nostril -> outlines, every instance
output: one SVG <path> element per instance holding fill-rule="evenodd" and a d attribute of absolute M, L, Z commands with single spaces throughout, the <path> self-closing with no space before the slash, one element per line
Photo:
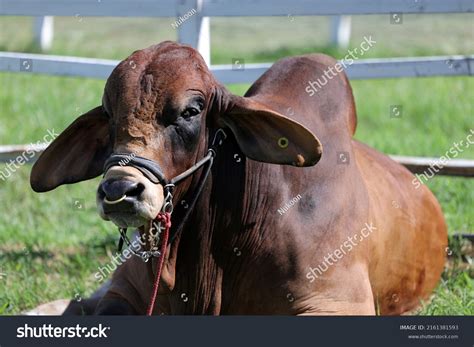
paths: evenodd
<path fill-rule="evenodd" d="M 99 199 L 103 200 L 106 196 L 105 192 L 103 188 L 103 184 L 100 184 L 98 188 L 98 195 Z"/>
<path fill-rule="evenodd" d="M 133 196 L 137 197 L 144 189 L 143 184 L 134 182 L 128 180 L 120 179 L 110 179 L 105 181 L 100 185 L 98 190 L 98 194 L 102 199 L 106 199 L 110 201 L 116 201 L 120 199 L 124 198 L 124 196 Z"/>
<path fill-rule="evenodd" d="M 126 193 L 127 196 L 132 196 L 136 197 L 140 196 L 143 191 L 144 191 L 145 187 L 142 183 L 137 183 L 135 187 L 133 187 L 128 191 Z"/>

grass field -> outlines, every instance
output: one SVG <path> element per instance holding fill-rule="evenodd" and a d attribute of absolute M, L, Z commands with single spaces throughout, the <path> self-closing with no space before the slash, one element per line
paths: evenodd
<path fill-rule="evenodd" d="M 46 194 L 36 194 L 31 191 L 28 180 L 31 167 L 26 164 L 5 181 L 0 179 L 0 314 L 15 314 L 41 303 L 60 298 L 82 297 L 91 293 L 98 285 L 93 275 L 115 251 L 116 231 L 112 225 L 101 220 L 95 210 L 95 190 L 99 179 L 61 188 Z M 465 77 L 353 81 L 359 121 L 356 137 L 385 153 L 440 157 L 456 142 L 463 140 L 474 126 L 474 79 Z M 100 103 L 104 81 L 88 79 L 55 77 L 26 74 L 0 73 L 0 144 L 18 144 L 35 142 L 42 139 L 48 129 L 62 130 L 76 117 Z M 212 63 L 231 63 L 233 58 L 242 58 L 247 62 L 273 61 L 284 56 L 313 52 L 323 52 L 342 58 L 346 51 L 327 46 L 328 19 L 315 17 L 282 18 L 218 19 L 212 21 Z M 368 53 L 367 57 L 384 57 L 456 54 L 473 54 L 474 26 L 471 17 L 463 15 L 431 16 L 405 16 L 402 25 L 389 24 L 389 16 L 354 17 L 351 47 L 358 46 L 364 35 L 372 35 L 378 42 Z M 176 34 L 170 25 L 171 20 L 142 19 L 105 19 L 76 17 L 56 19 L 53 54 L 122 59 L 135 50 L 166 39 L 176 39 Z M 448 251 L 450 261 L 431 302 L 423 305 L 420 314 L 474 314 L 474 270 L 472 266 L 473 249 L 452 239 Z M 436 177 L 427 183 L 442 204 L 450 233 L 457 232 L 472 233 L 474 229 L 474 183 L 472 179 Z M 0 21 L 0 50 L 31 52 L 38 51 L 31 42 L 31 18 L 2 17 Z M 390 118 L 390 105 L 401 105 L 402 118 Z M 234 93 L 243 94 L 249 85 L 230 85 Z M 474 159 L 474 146 L 462 152 L 459 157 Z"/>

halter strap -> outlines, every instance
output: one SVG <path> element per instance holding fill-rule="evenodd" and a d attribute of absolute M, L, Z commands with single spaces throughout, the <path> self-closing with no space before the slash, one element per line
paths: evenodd
<path fill-rule="evenodd" d="M 216 155 L 216 146 L 222 144 L 222 142 L 227 136 L 223 129 L 218 129 L 215 134 L 212 144 L 209 148 L 206 156 L 188 169 L 180 174 L 169 180 L 167 180 L 159 164 L 153 160 L 132 154 L 122 153 L 113 153 L 106 161 L 104 165 L 104 176 L 109 169 L 113 166 L 130 166 L 136 168 L 146 176 L 149 180 L 155 184 L 160 184 L 164 187 L 168 185 L 174 186 L 191 175 L 210 160 Z"/>
<path fill-rule="evenodd" d="M 221 145 L 227 136 L 223 129 L 218 129 L 215 134 L 211 145 L 208 149 L 207 155 L 182 173 L 169 180 L 166 179 L 159 164 L 152 160 L 131 154 L 119 153 L 112 154 L 106 161 L 104 167 L 104 176 L 111 167 L 117 165 L 134 167 L 144 174 L 151 182 L 162 185 L 164 190 L 165 198 L 162 209 L 160 213 L 169 213 L 170 218 L 174 208 L 173 199 L 172 194 L 175 186 L 198 170 L 207 163 L 206 169 L 203 174 L 195 192 L 194 192 L 189 206 L 174 232 L 169 239 L 169 243 L 173 241 L 177 235 L 182 229 L 203 189 L 208 177 L 216 155 L 216 148 Z M 146 251 L 138 251 L 134 250 L 129 239 L 126 234 L 127 228 L 119 228 L 120 236 L 118 247 L 119 253 L 123 246 L 124 242 L 131 248 L 131 252 L 146 262 L 152 257 L 160 257 L 160 252 L 154 249 Z M 152 224 L 157 230 L 161 230 L 161 224 L 159 220 L 154 220 Z M 159 242 L 159 232 L 156 233 L 157 243 Z"/>
<path fill-rule="evenodd" d="M 156 184 L 162 183 L 160 184 L 166 185 L 167 181 L 159 164 L 152 160 L 142 157 L 131 154 L 121 153 L 113 153 L 106 161 L 104 167 L 104 174 L 113 166 L 130 166 L 135 168 L 142 172 L 150 181 Z"/>

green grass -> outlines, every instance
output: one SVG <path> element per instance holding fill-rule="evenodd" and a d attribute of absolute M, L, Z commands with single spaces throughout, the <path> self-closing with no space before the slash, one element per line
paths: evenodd
<path fill-rule="evenodd" d="M 474 275 L 474 267 L 470 266 L 466 263 L 466 256 L 474 257 L 474 249 L 471 243 L 451 236 L 449 241 L 450 247 L 448 251 L 449 261 L 443 274 L 440 283 L 435 291 L 432 300 L 428 303 L 423 303 L 418 314 L 427 315 L 473 315 L 474 309 L 474 283 L 472 279 Z"/>
<path fill-rule="evenodd" d="M 98 179 L 70 186 L 64 186 L 45 194 L 32 193 L 28 181 L 31 166 L 23 166 L 5 182 L 0 179 L 0 314 L 15 314 L 44 302 L 61 298 L 89 295 L 98 285 L 93 276 L 99 266 L 103 266 L 114 252 L 117 233 L 112 225 L 101 220 L 95 210 L 95 191 Z M 474 125 L 474 79 L 465 77 L 356 81 L 352 83 L 356 99 L 359 121 L 356 137 L 385 153 L 439 157 L 445 153 L 455 141 L 463 140 Z M 23 74 L 0 73 L 0 144 L 16 144 L 36 142 L 42 139 L 48 129 L 62 130 L 79 115 L 100 103 L 104 81 L 78 78 L 68 78 Z M 327 45 L 328 19 L 323 17 L 298 17 L 294 19 L 284 18 L 216 19 L 212 21 L 213 63 L 230 63 L 233 58 L 242 58 L 247 62 L 273 61 L 284 56 L 315 52 L 323 52 L 341 58 L 346 52 Z M 391 25 L 387 16 L 353 17 L 352 47 L 358 46 L 364 35 L 372 35 L 378 41 L 367 57 L 382 57 L 451 54 L 472 54 L 474 25 L 468 15 L 446 16 L 405 16 L 403 25 Z M 57 18 L 54 44 L 50 53 L 116 59 L 122 59 L 133 51 L 163 40 L 176 38 L 176 33 L 170 26 L 171 20 L 79 18 Z M 462 246 L 451 239 L 450 249 L 454 254 L 432 301 L 423 305 L 420 313 L 431 315 L 454 314 L 474 314 L 474 290 L 473 269 L 465 260 L 472 259 L 472 252 L 461 258 Z M 470 233 L 474 231 L 474 181 L 470 179 L 441 177 L 429 180 L 428 185 L 440 201 L 451 233 L 455 231 Z M 0 50 L 38 52 L 31 42 L 30 18 L 0 17 Z M 402 118 L 390 118 L 390 105 L 402 105 Z M 230 90 L 242 95 L 249 85 L 231 85 Z M 462 152 L 460 157 L 474 159 L 474 146 Z M 78 210 L 73 203 L 78 199 L 85 207 Z"/>
<path fill-rule="evenodd" d="M 421 315 L 468 315 L 472 316 L 474 313 L 474 289 L 472 277 L 468 275 L 467 271 L 454 272 L 456 273 L 448 272 L 444 273 L 441 282 L 435 291 L 431 302 L 422 304 L 422 308 L 419 313 Z"/>

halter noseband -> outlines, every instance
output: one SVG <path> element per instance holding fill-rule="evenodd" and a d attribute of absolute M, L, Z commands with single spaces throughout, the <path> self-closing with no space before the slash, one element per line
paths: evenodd
<path fill-rule="evenodd" d="M 104 176 L 112 166 L 130 166 L 137 169 L 154 184 L 162 184 L 165 198 L 163 204 L 160 214 L 167 213 L 171 216 L 174 208 L 173 199 L 173 191 L 176 185 L 191 175 L 200 168 L 207 164 L 207 168 L 202 177 L 186 212 L 180 223 L 176 229 L 176 233 L 169 239 L 172 241 L 186 220 L 190 213 L 201 192 L 209 174 L 215 157 L 217 153 L 216 150 L 227 137 L 223 129 L 218 129 L 215 134 L 211 145 L 208 149 L 206 156 L 188 169 L 182 173 L 169 180 L 165 177 L 159 164 L 152 160 L 132 154 L 120 153 L 114 153 L 107 159 L 104 165 Z M 136 251 L 126 234 L 128 228 L 119 228 L 120 235 L 119 246 L 118 246 L 120 252 L 125 242 L 132 253 L 146 262 L 152 257 L 159 257 L 161 254 L 157 246 L 159 242 L 159 236 L 163 228 L 161 220 L 158 216 L 152 223 L 152 227 L 150 233 L 155 245 L 156 246 L 147 251 Z M 157 233 L 152 233 L 154 228 Z M 114 203 L 115 201 L 105 203 Z"/>

